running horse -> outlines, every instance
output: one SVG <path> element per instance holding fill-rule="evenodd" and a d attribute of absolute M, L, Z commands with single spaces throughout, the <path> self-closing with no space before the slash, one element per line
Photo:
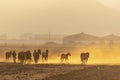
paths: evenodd
<path fill-rule="evenodd" d="M 68 56 L 71 56 L 71 53 L 68 52 L 67 54 L 61 54 L 61 59 L 60 57 L 61 61 L 62 63 L 65 59 L 66 64 L 69 60 Z"/>
<path fill-rule="evenodd" d="M 45 51 L 47 52 L 42 52 L 42 61 L 43 63 L 48 61 L 48 50 Z"/>
<path fill-rule="evenodd" d="M 12 57 L 12 51 L 8 51 L 10 52 L 6 52 L 5 56 L 7 61 L 9 62 Z"/>
<path fill-rule="evenodd" d="M 90 56 L 90 53 L 88 52 L 84 53 L 81 53 L 80 56 L 81 60 L 81 64 L 87 64 L 89 56 Z"/>

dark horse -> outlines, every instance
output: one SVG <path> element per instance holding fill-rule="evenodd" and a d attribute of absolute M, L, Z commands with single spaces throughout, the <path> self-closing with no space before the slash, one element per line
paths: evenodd
<path fill-rule="evenodd" d="M 24 64 L 25 62 L 25 55 L 23 51 L 22 51 L 18 53 L 18 59 L 20 62 L 20 63 Z"/>
<path fill-rule="evenodd" d="M 14 63 L 16 63 L 16 53 L 17 52 L 13 51 L 12 55 Z"/>
<path fill-rule="evenodd" d="M 22 52 L 24 51 L 18 53 L 18 60 L 23 64 L 28 63 L 26 62 L 31 63 L 32 59 L 31 52 L 30 51 Z"/>
<path fill-rule="evenodd" d="M 88 52 L 84 53 L 81 53 L 80 56 L 81 60 L 81 64 L 87 64 L 87 63 L 90 53 Z"/>
<path fill-rule="evenodd" d="M 40 48 L 38 51 L 34 50 L 33 55 L 34 60 L 35 64 L 38 63 L 41 53 L 41 52 Z"/>
<path fill-rule="evenodd" d="M 25 59 L 25 64 L 26 62 L 31 63 L 32 59 L 32 56 L 30 51 L 26 51 L 25 53 L 24 51 Z"/>
<path fill-rule="evenodd" d="M 12 51 L 8 52 L 6 52 L 5 56 L 6 54 L 6 60 L 9 61 L 10 61 L 10 60 L 12 56 Z"/>
<path fill-rule="evenodd" d="M 45 60 L 47 63 L 48 59 L 48 50 L 45 51 L 47 52 L 42 52 L 42 60 L 43 64 Z"/>
<path fill-rule="evenodd" d="M 69 53 L 65 54 L 61 54 L 61 59 L 60 57 L 62 63 L 65 59 L 65 62 L 68 62 L 69 61 L 68 56 L 71 56 L 71 54 Z"/>

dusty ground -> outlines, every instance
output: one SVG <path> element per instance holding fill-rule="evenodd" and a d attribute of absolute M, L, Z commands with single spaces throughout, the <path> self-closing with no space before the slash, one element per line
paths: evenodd
<path fill-rule="evenodd" d="M 74 65 L 66 64 L 68 65 L 62 64 L 41 64 L 33 65 L 35 64 L 27 65 L 16 64 L 8 63 L 0 63 L 0 80 L 120 80 L 120 66 L 116 65 L 112 66 L 102 65 L 90 65 L 86 66 L 78 65 Z"/>
<path fill-rule="evenodd" d="M 116 65 L 112 66 L 98 65 L 96 66 L 90 66 L 86 68 L 72 71 L 68 73 L 63 75 L 61 74 L 62 75 L 52 76 L 51 77 L 44 79 L 47 80 L 120 80 L 120 66 L 114 66 Z"/>
<path fill-rule="evenodd" d="M 0 80 L 43 80 L 48 77 L 52 76 L 56 76 L 57 75 L 69 73 L 70 71 L 83 69 L 84 68 L 79 65 L 73 65 L 57 64 L 31 64 L 23 65 L 19 64 L 7 63 L 0 63 Z"/>

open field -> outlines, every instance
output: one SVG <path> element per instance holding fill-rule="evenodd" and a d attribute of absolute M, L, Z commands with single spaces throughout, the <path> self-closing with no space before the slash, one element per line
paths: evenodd
<path fill-rule="evenodd" d="M 120 66 L 118 65 L 90 65 L 84 66 L 77 64 L 78 65 L 66 64 L 39 64 L 33 65 L 35 64 L 23 65 L 19 64 L 5 63 L 0 63 L 0 80 L 120 80 Z"/>

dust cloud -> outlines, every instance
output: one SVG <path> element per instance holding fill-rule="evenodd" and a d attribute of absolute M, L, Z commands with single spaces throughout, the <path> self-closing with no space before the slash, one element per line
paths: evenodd
<path fill-rule="evenodd" d="M 30 46 L 30 45 L 25 47 L 15 46 L 14 47 L 12 46 L 4 47 L 4 46 L 0 48 L 0 62 L 7 62 L 5 58 L 5 53 L 8 51 L 14 50 L 18 53 L 19 51 L 23 51 L 30 50 L 32 54 L 33 52 L 33 51 L 37 49 L 41 49 L 42 51 L 42 52 L 46 50 L 47 49 L 49 50 L 49 59 L 47 63 L 52 64 L 61 64 L 61 62 L 60 58 L 61 54 L 69 52 L 71 53 L 71 56 L 69 56 L 69 62 L 67 63 L 72 64 L 81 64 L 80 55 L 83 52 L 89 52 L 90 54 L 89 61 L 88 59 L 88 64 L 120 64 L 120 51 L 119 47 L 120 49 L 120 44 L 115 44 L 111 46 L 106 44 L 99 44 L 95 45 L 88 45 L 84 46 L 86 45 L 82 46 L 84 45 L 73 47 L 48 47 L 50 48 L 46 47 L 46 48 L 44 47 L 45 48 L 38 46 Z M 41 56 L 40 55 L 40 59 L 38 63 L 39 64 L 43 63 L 42 62 Z M 12 60 L 12 58 L 10 62 L 14 62 Z M 33 64 L 34 64 L 34 62 L 30 63 Z M 19 62 L 18 59 L 17 62 Z"/>

